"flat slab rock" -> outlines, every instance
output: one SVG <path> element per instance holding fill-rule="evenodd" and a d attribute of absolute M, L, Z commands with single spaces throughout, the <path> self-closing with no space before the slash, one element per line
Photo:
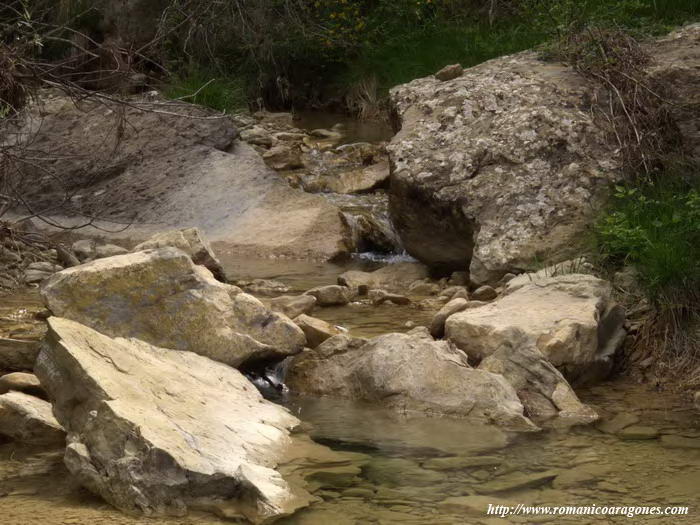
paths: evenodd
<path fill-rule="evenodd" d="M 241 292 L 239 288 L 217 281 L 208 269 L 193 263 L 187 254 L 177 248 L 167 247 L 98 260 L 56 273 L 42 288 L 42 295 L 47 306 L 54 315 L 71 319 L 91 327 L 109 336 L 134 337 L 158 346 L 179 350 L 192 351 L 233 366 L 238 366 L 248 360 L 287 356 L 301 350 L 306 342 L 303 332 L 287 317 L 270 311 L 255 297 Z"/>
<path fill-rule="evenodd" d="M 49 319 L 49 332 L 36 366 L 36 373 L 54 401 L 54 413 L 68 433 L 65 462 L 69 470 L 86 487 L 116 507 L 130 514 L 161 515 L 184 515 L 189 507 L 212 510 L 226 517 L 244 517 L 256 524 L 291 512 L 309 502 L 309 494 L 292 489 L 274 468 L 291 442 L 289 430 L 300 422 L 282 407 L 264 400 L 252 384 L 237 370 L 190 352 L 168 350 L 134 339 L 110 338 L 76 322 L 55 317 Z"/>

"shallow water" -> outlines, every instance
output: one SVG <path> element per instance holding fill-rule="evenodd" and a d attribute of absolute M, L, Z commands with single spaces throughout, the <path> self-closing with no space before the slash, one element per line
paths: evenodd
<path fill-rule="evenodd" d="M 339 131 L 344 135 L 341 144 L 347 144 L 359 142 L 363 142 L 376 143 L 390 140 L 394 134 L 388 122 L 381 120 L 359 120 L 353 117 L 347 115 L 316 111 L 308 111 L 295 114 L 295 124 L 298 128 L 310 131 L 321 128 L 326 129 L 330 129 L 337 125 L 340 125 Z"/>
<path fill-rule="evenodd" d="M 347 464 L 318 472 L 294 461 L 281 469 L 309 474 L 309 487 L 319 499 L 318 503 L 279 523 L 299 525 L 395 524 L 618 523 L 700 524 L 700 448 L 669 448 L 666 438 L 631 442 L 598 430 L 595 426 L 517 435 L 469 421 L 440 418 L 412 417 L 362 404 L 326 399 L 301 399 L 289 397 L 281 401 L 304 422 L 304 429 L 315 441 L 349 456 Z M 0 445 L 0 515 L 3 523 L 16 524 L 211 524 L 224 523 L 214 516 L 194 513 L 186 518 L 158 519 L 134 518 L 119 513 L 73 482 L 61 463 L 60 451 L 50 452 L 7 443 Z M 578 393 L 607 419 L 619 413 L 636 414 L 640 425 L 653 427 L 663 436 L 682 436 L 685 444 L 700 444 L 700 417 L 675 395 L 620 380 L 598 385 Z M 499 518 L 470 507 L 472 500 L 454 499 L 479 494 L 494 505 L 504 501 L 534 505 L 580 505 L 690 506 L 689 517 L 615 517 L 573 516 Z M 294 292 L 335 282 L 337 275 L 349 267 L 365 268 L 372 263 L 356 261 L 343 265 L 282 260 L 244 261 L 229 255 L 222 259 L 236 278 L 272 278 L 287 283 Z M 315 315 L 350 328 L 352 333 L 367 336 L 406 328 L 405 321 L 428 322 L 431 313 L 408 307 L 346 307 L 315 310 Z M 2 307 L 3 317 L 29 303 L 36 305 L 36 294 L 30 294 Z"/>

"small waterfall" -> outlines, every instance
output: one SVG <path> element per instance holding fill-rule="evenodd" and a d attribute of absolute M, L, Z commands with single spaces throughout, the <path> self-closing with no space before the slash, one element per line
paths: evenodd
<path fill-rule="evenodd" d="M 266 399 L 277 400 L 287 395 L 289 391 L 284 382 L 288 368 L 293 357 L 289 356 L 281 361 L 270 365 L 262 370 L 254 371 L 252 370 L 245 372 L 246 377 L 251 381 Z"/>

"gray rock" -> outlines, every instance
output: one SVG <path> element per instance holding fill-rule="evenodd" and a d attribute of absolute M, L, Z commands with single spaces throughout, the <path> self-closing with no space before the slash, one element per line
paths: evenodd
<path fill-rule="evenodd" d="M 430 327 L 430 334 L 436 338 L 440 338 L 444 336 L 445 322 L 450 316 L 467 308 L 468 302 L 465 298 L 456 298 L 449 301 L 433 318 Z"/>
<path fill-rule="evenodd" d="M 498 294 L 495 289 L 487 285 L 485 285 L 478 288 L 471 294 L 471 298 L 474 300 L 486 302 L 490 301 L 496 298 Z"/>
<path fill-rule="evenodd" d="M 194 264 L 187 254 L 175 248 L 166 247 L 98 260 L 57 273 L 41 287 L 44 301 L 53 314 L 80 322 L 110 336 L 135 337 L 155 345 L 198 353 L 233 366 L 238 366 L 250 359 L 280 358 L 299 352 L 305 343 L 304 334 L 290 319 L 270 311 L 257 299 L 236 287 L 218 282 L 206 268 Z"/>
<path fill-rule="evenodd" d="M 317 300 L 314 296 L 308 295 L 302 295 L 298 296 L 282 296 L 274 298 L 270 300 L 270 306 L 271 310 L 281 313 L 292 319 L 296 318 L 302 314 L 309 314 L 313 309 L 317 302 Z"/>
<path fill-rule="evenodd" d="M 95 249 L 94 259 L 97 259 L 111 257 L 121 255 L 128 253 L 128 249 L 112 244 L 107 244 L 103 245 L 98 245 Z"/>
<path fill-rule="evenodd" d="M 440 292 L 440 286 L 434 283 L 427 281 L 420 280 L 412 283 L 409 287 L 409 292 L 416 295 L 429 296 L 438 295 Z"/>
<path fill-rule="evenodd" d="M 334 306 L 347 304 L 351 301 L 353 294 L 351 290 L 347 287 L 338 285 L 329 285 L 311 289 L 305 292 L 305 294 L 315 297 L 319 306 Z"/>
<path fill-rule="evenodd" d="M 71 247 L 71 249 L 75 254 L 80 261 L 84 261 L 88 259 L 94 258 L 96 245 L 95 241 L 91 239 L 83 239 L 74 242 Z"/>
<path fill-rule="evenodd" d="M 39 353 L 39 341 L 31 339 L 17 339 L 0 337 L 0 370 L 11 371 L 16 371 L 29 370 L 33 369 L 34 363 Z"/>
<path fill-rule="evenodd" d="M 148 249 L 153 249 L 165 247 L 174 247 L 179 249 L 188 254 L 195 264 L 203 266 L 210 270 L 217 279 L 223 282 L 228 282 L 228 278 L 221 263 L 205 237 L 198 228 L 186 228 L 188 229 L 176 230 L 157 234 L 146 241 L 136 246 L 132 251 L 140 251 Z"/>
<path fill-rule="evenodd" d="M 51 405 L 46 401 L 24 393 L 13 391 L 0 395 L 0 433 L 17 441 L 30 444 L 53 445 L 59 445 L 65 442 L 65 432 L 53 415 Z"/>
<path fill-rule="evenodd" d="M 368 293 L 369 298 L 373 305 L 378 306 L 386 302 L 390 302 L 394 304 L 401 305 L 407 305 L 411 303 L 411 301 L 408 297 L 401 295 L 388 292 L 384 290 L 370 290 Z"/>
<path fill-rule="evenodd" d="M 510 340 L 481 362 L 479 369 L 502 375 L 514 388 L 526 410 L 526 414 L 536 422 L 556 418 L 556 424 L 569 425 L 592 423 L 598 419 L 598 413 L 580 401 L 569 384 L 559 371 L 548 361 L 524 333 L 510 335 Z"/>
<path fill-rule="evenodd" d="M 38 379 L 34 374 L 19 372 L 14 372 L 0 377 L 0 394 L 4 394 L 10 391 L 16 391 L 21 392 L 38 397 L 45 397 L 45 392 Z"/>
<path fill-rule="evenodd" d="M 372 272 L 352 271 L 348 271 L 342 274 L 338 278 L 338 283 L 354 290 L 364 286 L 368 289 L 384 289 L 388 291 L 404 292 L 410 284 L 417 280 L 423 279 L 429 276 L 427 267 L 419 263 L 407 263 L 391 264 Z"/>
<path fill-rule="evenodd" d="M 447 83 L 431 76 L 392 88 L 389 99 L 402 127 L 388 147 L 392 164 L 391 215 L 408 253 L 431 266 L 454 270 L 470 269 L 470 277 L 477 285 L 496 281 L 506 273 L 530 268 L 538 258 L 565 258 L 578 250 L 595 215 L 608 198 L 610 183 L 620 178 L 620 155 L 589 112 L 582 111 L 593 95 L 595 85 L 565 66 L 541 61 L 533 51 L 495 59 L 469 69 Z"/>
<path fill-rule="evenodd" d="M 294 319 L 294 321 L 301 329 L 306 336 L 307 344 L 310 348 L 315 348 L 331 337 L 342 333 L 342 331 L 325 321 L 303 314 Z"/>
<path fill-rule="evenodd" d="M 436 73 L 434 77 L 443 82 L 452 80 L 457 78 L 461 76 L 464 71 L 463 67 L 459 64 L 455 64 L 446 66 Z"/>
<path fill-rule="evenodd" d="M 24 277 L 24 281 L 29 284 L 33 284 L 42 282 L 52 276 L 56 272 L 48 272 L 40 270 L 30 270 L 25 270 Z"/>
<path fill-rule="evenodd" d="M 434 341 L 423 327 L 405 334 L 391 333 L 367 341 L 340 335 L 329 339 L 315 350 L 304 352 L 293 359 L 288 370 L 286 383 L 293 392 L 310 395 L 324 395 L 373 402 L 403 411 L 479 419 L 522 430 L 532 430 L 536 428 L 523 414 L 523 408 L 514 390 L 502 376 L 471 368 L 464 354 L 447 343 Z"/>
<path fill-rule="evenodd" d="M 135 339 L 112 339 L 80 324 L 65 319 L 51 318 L 48 338 L 37 363 L 36 372 L 53 399 L 55 415 L 68 432 L 65 462 L 71 474 L 87 488 L 126 513 L 151 516 L 184 515 L 189 508 L 215 511 L 221 516 L 247 519 L 254 523 L 266 522 L 290 513 L 309 502 L 310 496 L 302 491 L 295 492 L 273 467 L 281 460 L 292 441 L 289 431 L 300 422 L 282 407 L 265 401 L 249 381 L 237 370 L 195 354 L 156 347 Z"/>
<path fill-rule="evenodd" d="M 571 378 L 585 377 L 593 367 L 597 367 L 601 363 L 611 365 L 612 357 L 624 340 L 625 311 L 612 300 L 610 283 L 589 275 L 572 274 L 540 279 L 520 286 L 511 286 L 515 279 L 509 283 L 503 295 L 497 300 L 479 308 L 471 308 L 450 317 L 446 323 L 446 337 L 475 359 L 481 359 L 491 354 L 502 344 L 517 334 L 524 333 L 549 361 Z"/>
<path fill-rule="evenodd" d="M 268 147 L 272 146 L 273 142 L 272 137 L 267 130 L 260 126 L 254 126 L 246 130 L 241 131 L 240 136 L 241 140 L 253 145 Z"/>
<path fill-rule="evenodd" d="M 40 261 L 31 263 L 27 267 L 28 270 L 32 270 L 49 273 L 54 273 L 63 270 L 63 266 L 49 262 Z"/>

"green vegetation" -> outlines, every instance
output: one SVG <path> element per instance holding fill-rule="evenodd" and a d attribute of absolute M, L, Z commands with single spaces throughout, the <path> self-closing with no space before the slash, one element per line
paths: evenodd
<path fill-rule="evenodd" d="M 222 112 L 230 113 L 245 110 L 248 104 L 244 85 L 241 79 L 228 77 L 221 78 L 214 74 L 194 70 L 174 77 L 164 90 L 164 94 L 169 98 L 206 106 Z"/>
<path fill-rule="evenodd" d="M 271 106 L 290 107 L 319 104 L 351 95 L 351 86 L 374 84 L 378 92 L 373 98 L 380 101 L 392 86 L 433 73 L 445 65 L 458 62 L 467 68 L 492 58 L 516 52 L 549 42 L 556 45 L 558 40 L 589 25 L 620 28 L 637 35 L 658 34 L 680 24 L 700 19 L 700 3 L 695 0 L 306 0 L 255 2 L 251 0 L 231 0 L 240 9 L 210 8 L 194 14 L 185 27 L 181 18 L 166 18 L 166 23 L 181 28 L 168 40 L 169 52 L 177 67 L 215 71 L 222 77 L 244 79 L 247 93 Z M 175 0 L 191 11 L 192 0 Z M 189 56 L 189 64 L 182 64 L 182 56 Z M 206 39 L 195 33 L 206 29 Z M 173 82 L 180 85 L 179 75 Z M 350 100 L 350 109 L 357 105 Z"/>
<path fill-rule="evenodd" d="M 647 179 L 637 185 L 617 186 L 611 210 L 598 224 L 599 246 L 606 259 L 612 263 L 632 265 L 638 272 L 642 283 L 653 299 L 663 296 L 678 296 L 677 291 L 700 289 L 700 187 L 679 177 Z"/>

